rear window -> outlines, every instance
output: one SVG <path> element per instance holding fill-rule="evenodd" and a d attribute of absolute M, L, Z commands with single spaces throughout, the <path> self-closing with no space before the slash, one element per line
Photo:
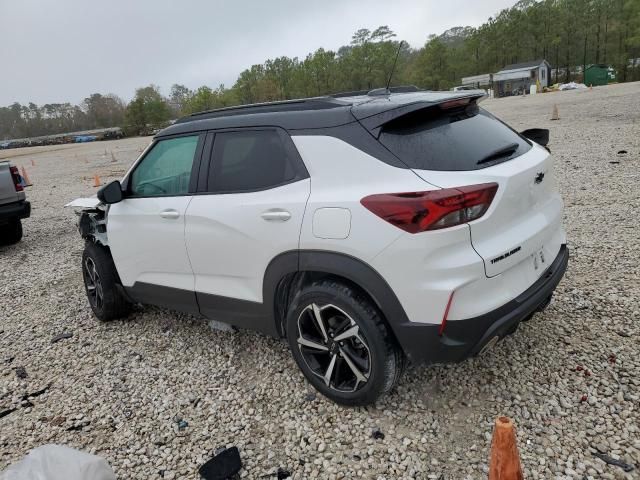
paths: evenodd
<path fill-rule="evenodd" d="M 523 154 L 531 148 L 531 144 L 509 127 L 484 110 L 474 104 L 466 107 L 444 110 L 438 107 L 427 108 L 405 115 L 386 124 L 382 131 L 379 139 L 381 143 L 410 167 L 416 169 L 443 171 L 461 171 L 481 169 L 509 160 Z"/>

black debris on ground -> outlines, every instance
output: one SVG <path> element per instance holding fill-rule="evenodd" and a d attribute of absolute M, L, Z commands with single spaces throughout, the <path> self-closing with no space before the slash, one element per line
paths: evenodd
<path fill-rule="evenodd" d="M 26 369 L 24 366 L 20 366 L 15 368 L 16 376 L 21 379 L 24 379 L 28 377 Z"/>
<path fill-rule="evenodd" d="M 595 452 L 594 455 L 595 456 L 603 461 L 608 464 L 620 467 L 626 472 L 630 472 L 634 470 L 634 466 L 627 463 L 621 460 L 615 459 L 606 454 L 598 452 Z"/>
<path fill-rule="evenodd" d="M 17 407 L 13 407 L 15 408 L 11 408 L 3 410 L 0 411 L 0 418 L 2 418 L 12 413 L 17 410 Z"/>
<path fill-rule="evenodd" d="M 238 448 L 234 446 L 223 450 L 218 453 L 212 458 L 200 467 L 198 471 L 202 478 L 206 480 L 224 480 L 237 474 L 242 467 L 242 463 L 240 457 Z"/>
<path fill-rule="evenodd" d="M 84 421 L 82 422 L 77 424 L 69 427 L 65 430 L 68 431 L 81 431 L 82 429 L 90 424 L 90 421 Z"/>
<path fill-rule="evenodd" d="M 283 480 L 288 478 L 291 477 L 291 474 L 289 470 L 284 469 L 281 467 L 279 467 L 277 471 L 277 479 L 279 480 Z"/>
<path fill-rule="evenodd" d="M 184 431 L 188 426 L 189 425 L 187 421 L 180 419 L 177 423 L 179 432 L 180 431 Z"/>
<path fill-rule="evenodd" d="M 372 431 L 372 435 L 373 439 L 378 440 L 383 440 L 385 437 L 384 433 L 377 428 L 376 428 Z"/>
<path fill-rule="evenodd" d="M 41 389 L 34 392 L 23 395 L 22 400 L 27 400 L 30 398 L 32 398 L 40 396 L 47 392 L 48 390 L 51 386 L 51 384 L 48 384 L 47 386 Z"/>
<path fill-rule="evenodd" d="M 67 339 L 72 338 L 73 334 L 74 333 L 68 332 L 64 332 L 53 337 L 51 341 L 52 344 L 56 343 L 64 339 Z"/>

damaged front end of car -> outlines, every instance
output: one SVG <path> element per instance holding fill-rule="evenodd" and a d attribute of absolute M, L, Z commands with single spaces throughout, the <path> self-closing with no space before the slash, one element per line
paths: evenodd
<path fill-rule="evenodd" d="M 106 219 L 108 206 L 104 204 L 96 197 L 90 198 L 79 198 L 65 205 L 65 207 L 74 208 L 78 219 L 77 226 L 80 234 L 83 239 L 94 242 L 106 247 L 109 246 L 107 232 Z"/>

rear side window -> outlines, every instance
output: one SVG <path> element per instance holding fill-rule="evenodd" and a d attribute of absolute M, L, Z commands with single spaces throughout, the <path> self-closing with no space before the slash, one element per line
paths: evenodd
<path fill-rule="evenodd" d="M 209 171 L 208 190 L 215 193 L 253 191 L 268 189 L 294 181 L 299 179 L 294 153 L 284 141 L 280 134 L 274 130 L 249 130 L 245 131 L 225 132 L 215 134 L 212 157 L 212 166 Z"/>
<path fill-rule="evenodd" d="M 416 169 L 443 171 L 461 171 L 481 169 L 509 160 L 523 154 L 531 148 L 531 144 L 509 127 L 475 104 L 470 106 L 444 110 L 436 106 L 410 113 L 385 125 L 380 136 L 381 143 L 410 167 Z"/>

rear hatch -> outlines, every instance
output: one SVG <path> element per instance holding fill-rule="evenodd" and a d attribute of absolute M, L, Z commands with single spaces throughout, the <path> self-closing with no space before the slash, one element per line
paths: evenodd
<path fill-rule="evenodd" d="M 564 237 L 561 222 L 563 205 L 554 180 L 551 157 L 545 149 L 527 140 L 475 104 L 475 99 L 466 97 L 457 101 L 449 99 L 443 103 L 416 110 L 387 122 L 376 132 L 381 143 L 410 167 L 413 171 L 427 182 L 442 188 L 454 188 L 469 185 L 496 183 L 498 188 L 490 207 L 482 217 L 469 223 L 472 245 L 484 262 L 486 275 L 491 278 L 517 266 L 526 269 L 526 276 L 533 278 L 539 276 L 557 255 Z"/>

